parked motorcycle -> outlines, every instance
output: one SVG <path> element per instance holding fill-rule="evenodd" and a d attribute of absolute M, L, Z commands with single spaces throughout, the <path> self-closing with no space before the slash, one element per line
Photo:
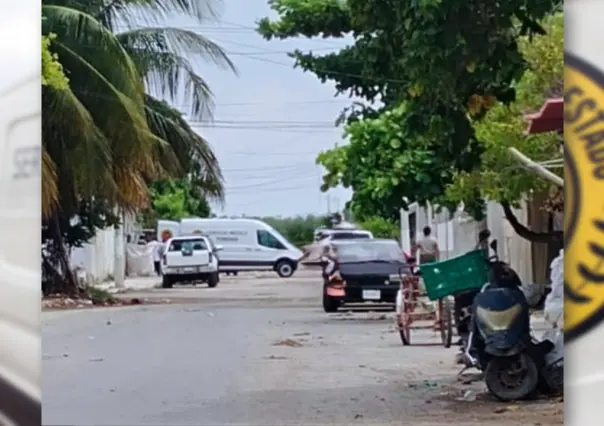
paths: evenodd
<path fill-rule="evenodd" d="M 522 282 L 510 266 L 499 260 L 497 249 L 497 241 L 493 240 L 489 246 L 495 254 L 487 257 L 489 269 L 489 281 L 474 298 L 471 321 L 471 328 L 465 353 L 465 360 L 468 366 L 476 367 L 484 372 L 484 377 L 488 390 L 497 398 L 504 401 L 527 399 L 538 390 L 550 392 L 562 390 L 563 360 L 560 349 L 557 355 L 551 355 L 555 348 L 560 348 L 562 344 L 548 339 L 539 342 L 531 335 L 530 320 L 530 308 L 522 289 Z"/>

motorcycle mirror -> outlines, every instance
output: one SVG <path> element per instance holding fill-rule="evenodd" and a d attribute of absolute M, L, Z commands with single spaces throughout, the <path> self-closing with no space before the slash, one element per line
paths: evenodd
<path fill-rule="evenodd" d="M 496 253 L 497 253 L 498 243 L 496 239 L 494 240 L 490 243 L 490 245 L 491 249 Z"/>
<path fill-rule="evenodd" d="M 491 235 L 490 230 L 486 229 L 484 230 L 479 232 L 478 239 L 479 237 L 479 242 L 483 242 L 487 240 L 490 236 Z"/>

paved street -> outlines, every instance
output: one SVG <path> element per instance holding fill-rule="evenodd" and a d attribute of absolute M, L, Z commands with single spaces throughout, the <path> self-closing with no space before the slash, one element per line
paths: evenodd
<path fill-rule="evenodd" d="M 482 384 L 464 385 L 454 380 L 459 368 L 452 363 L 456 348 L 447 350 L 439 346 L 420 346 L 402 347 L 393 327 L 392 313 L 367 312 L 326 314 L 320 308 L 320 286 L 307 272 L 289 279 L 265 278 L 224 278 L 215 290 L 206 287 L 144 290 L 136 293 L 137 297 L 172 299 L 171 305 L 145 305 L 137 307 L 44 312 L 43 317 L 43 423 L 58 425 L 230 425 L 238 424 L 287 425 L 445 425 L 525 424 L 562 425 L 561 404 L 544 401 L 510 406 L 493 402 L 481 394 Z M 431 331 L 412 335 L 415 342 L 439 342 Z M 468 388 L 477 391 L 478 399 L 472 402 L 457 400 Z"/>

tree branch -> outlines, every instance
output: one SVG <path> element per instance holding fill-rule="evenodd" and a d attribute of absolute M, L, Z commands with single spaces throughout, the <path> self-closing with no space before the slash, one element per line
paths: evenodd
<path fill-rule="evenodd" d="M 501 202 L 505 217 L 516 233 L 521 237 L 531 242 L 546 243 L 563 240 L 563 231 L 554 231 L 542 233 L 532 231 L 527 227 L 519 222 L 518 218 L 515 215 L 511 206 L 508 202 Z"/>

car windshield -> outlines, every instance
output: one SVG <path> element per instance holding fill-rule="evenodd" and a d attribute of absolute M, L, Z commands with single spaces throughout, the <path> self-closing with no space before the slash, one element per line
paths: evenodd
<path fill-rule="evenodd" d="M 335 245 L 338 252 L 338 257 L 341 263 L 365 262 L 376 261 L 402 261 L 404 256 L 396 241 L 392 240 L 383 241 L 369 240 L 366 242 L 362 242 L 346 244 L 341 244 Z"/>

